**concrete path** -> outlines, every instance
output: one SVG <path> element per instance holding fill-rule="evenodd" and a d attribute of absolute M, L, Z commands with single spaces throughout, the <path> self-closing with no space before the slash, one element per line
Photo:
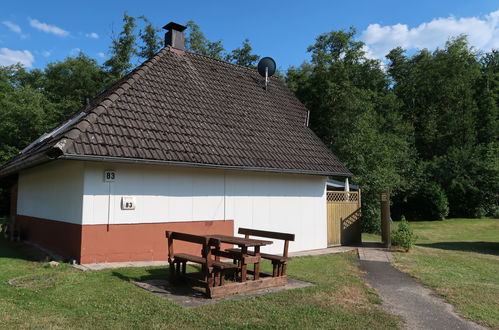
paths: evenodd
<path fill-rule="evenodd" d="M 168 265 L 168 261 L 142 261 L 138 262 L 119 262 L 101 263 L 85 264 L 81 265 L 77 264 L 73 265 L 77 269 L 85 271 L 90 270 L 98 271 L 100 270 L 121 268 L 132 267 L 145 267 L 164 266 Z M 288 253 L 290 257 L 313 256 L 317 255 L 328 254 L 341 253 L 355 251 L 357 247 L 339 246 L 337 247 L 326 248 L 322 249 L 310 250 Z"/>
<path fill-rule="evenodd" d="M 431 290 L 425 288 L 414 279 L 408 275 L 396 269 L 390 264 L 391 258 L 391 254 L 388 250 L 376 245 L 369 245 L 359 248 L 359 256 L 361 268 L 367 272 L 365 278 L 370 285 L 377 291 L 383 301 L 383 308 L 390 313 L 401 316 L 405 320 L 404 328 L 421 330 L 426 329 L 450 329 L 454 330 L 463 329 L 487 329 L 469 321 L 464 319 L 455 313 L 452 306 L 434 295 Z"/>
<path fill-rule="evenodd" d="M 290 252 L 288 256 L 292 257 L 313 256 L 327 254 L 332 254 L 349 252 L 357 250 L 357 248 L 356 247 L 344 246 L 339 246 L 335 247 L 325 248 L 321 249 L 309 250 L 294 252 Z"/>

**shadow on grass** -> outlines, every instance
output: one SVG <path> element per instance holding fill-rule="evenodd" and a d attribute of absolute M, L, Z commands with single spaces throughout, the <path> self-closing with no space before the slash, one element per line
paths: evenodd
<path fill-rule="evenodd" d="M 123 273 L 125 272 L 113 271 L 112 275 L 124 281 L 133 283 L 137 286 L 147 290 L 153 293 L 157 293 L 161 295 L 165 294 L 180 297 L 202 298 L 205 299 L 205 293 L 204 285 L 199 286 L 200 282 L 196 283 L 192 281 L 181 277 L 173 280 L 170 279 L 169 267 L 161 268 L 147 269 L 147 275 L 135 276 L 128 276 Z M 198 267 L 192 267 L 199 271 Z"/>
<path fill-rule="evenodd" d="M 112 272 L 112 275 L 121 279 L 125 281 L 145 281 L 150 280 L 161 279 L 170 280 L 170 275 L 169 266 L 158 268 L 154 268 L 146 269 L 148 275 L 132 276 L 127 276 L 125 271 L 121 272 L 117 270 Z M 197 265 L 189 265 L 190 270 L 196 272 L 201 272 L 201 267 Z"/>
<path fill-rule="evenodd" d="M 423 244 L 416 244 L 419 246 L 441 249 L 446 250 L 450 250 L 470 252 L 474 252 L 484 254 L 499 255 L 499 242 L 490 242 L 478 241 L 476 242 L 443 242 Z"/>
<path fill-rule="evenodd" d="M 21 242 L 11 242 L 4 238 L 5 237 L 0 237 L 0 258 L 19 259 L 30 261 L 37 261 L 41 262 L 45 261 L 49 261 L 49 257 L 45 253 L 33 247 L 28 245 Z"/>
<path fill-rule="evenodd" d="M 164 268 L 159 268 L 147 269 L 147 275 L 135 276 L 128 276 L 124 274 L 127 272 L 113 271 L 112 274 L 113 276 L 117 277 L 122 280 L 129 282 L 130 281 L 142 281 L 154 279 L 164 279 L 169 280 L 170 275 L 168 267 L 165 266 Z"/>

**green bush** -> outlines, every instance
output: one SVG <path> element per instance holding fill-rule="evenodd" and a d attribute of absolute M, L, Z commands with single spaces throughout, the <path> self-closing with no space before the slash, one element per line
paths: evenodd
<path fill-rule="evenodd" d="M 499 218 L 499 205 L 491 205 L 490 208 L 489 212 L 491 217 L 494 218 Z"/>
<path fill-rule="evenodd" d="M 417 193 L 409 198 L 408 204 L 409 204 L 405 214 L 408 215 L 409 220 L 422 220 L 426 221 L 433 220 L 444 220 L 447 216 L 449 212 L 449 205 L 447 197 L 442 187 L 435 183 L 429 183 L 421 188 Z"/>
<path fill-rule="evenodd" d="M 362 203 L 362 221 L 361 219 L 362 232 L 377 234 L 380 234 L 381 218 L 380 211 L 379 202 L 373 203 L 368 203 L 363 200 Z"/>
<path fill-rule="evenodd" d="M 398 225 L 397 229 L 392 231 L 392 245 L 395 246 L 401 247 L 408 251 L 412 248 L 417 238 L 405 217 L 402 218 Z"/>

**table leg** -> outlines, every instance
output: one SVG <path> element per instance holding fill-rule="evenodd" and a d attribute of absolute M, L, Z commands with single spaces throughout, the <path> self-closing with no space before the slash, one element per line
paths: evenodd
<path fill-rule="evenodd" d="M 220 257 L 218 253 L 220 251 L 220 247 L 216 247 L 215 250 L 215 254 L 214 252 L 215 256 L 215 260 L 217 261 L 220 261 Z"/>
<path fill-rule="evenodd" d="M 241 257 L 242 255 L 241 264 L 241 281 L 244 282 L 246 281 L 247 273 L 247 265 L 245 262 L 245 257 L 247 257 L 247 247 L 245 246 L 243 246 L 241 250 Z"/>
<path fill-rule="evenodd" d="M 260 256 L 260 246 L 255 246 L 254 253 L 255 251 L 255 255 L 258 259 L 258 262 L 255 262 L 254 267 L 254 280 L 258 280 L 260 277 Z"/>

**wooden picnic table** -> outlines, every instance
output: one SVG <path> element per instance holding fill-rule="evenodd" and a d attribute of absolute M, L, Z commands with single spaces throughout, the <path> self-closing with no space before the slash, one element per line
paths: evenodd
<path fill-rule="evenodd" d="M 220 256 L 239 260 L 241 268 L 241 282 L 245 282 L 247 279 L 247 264 L 254 264 L 254 280 L 258 280 L 260 277 L 260 263 L 261 259 L 260 250 L 261 246 L 269 245 L 273 243 L 272 241 L 254 239 L 225 235 L 205 235 L 208 237 L 218 239 L 220 242 L 239 246 L 242 250 L 239 252 L 233 252 L 221 251 L 219 247 L 215 249 L 214 254 L 219 260 Z M 254 247 L 254 253 L 248 255 L 248 247 Z"/>

